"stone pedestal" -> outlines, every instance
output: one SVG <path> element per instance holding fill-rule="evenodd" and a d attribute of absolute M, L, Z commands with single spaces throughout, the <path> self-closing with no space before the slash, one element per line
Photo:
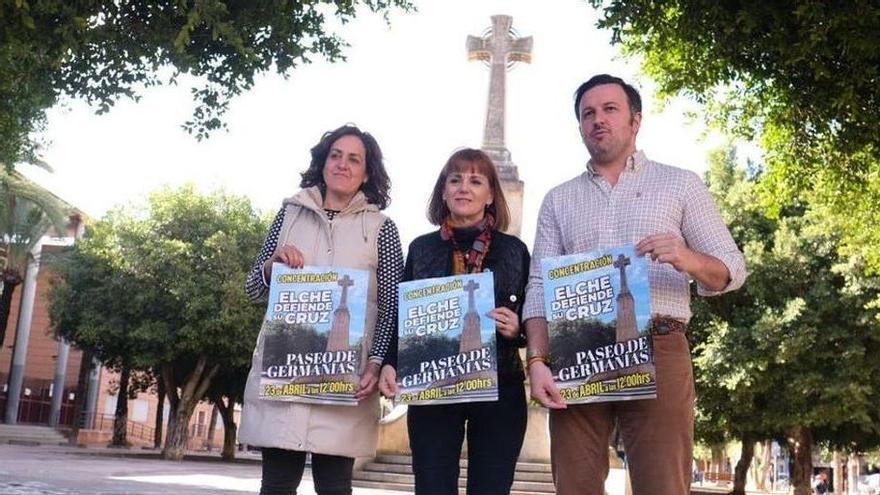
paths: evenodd
<path fill-rule="evenodd" d="M 528 422 L 522 449 L 519 458 L 522 461 L 529 462 L 550 463 L 550 442 L 548 426 L 548 422 L 549 414 L 547 409 L 539 406 L 528 405 Z"/>
<path fill-rule="evenodd" d="M 377 451 L 378 454 L 399 455 L 412 455 L 410 450 L 406 417 L 406 406 L 400 405 L 392 410 L 388 415 L 381 419 L 379 423 Z"/>
<path fill-rule="evenodd" d="M 529 405 L 527 417 L 528 421 L 523 446 L 519 457 L 520 461 L 550 463 L 550 448 L 548 426 L 548 410 L 539 406 Z M 406 419 L 406 406 L 398 406 L 390 413 L 380 420 L 378 438 L 377 453 L 389 455 L 411 455 Z M 466 457 L 466 442 L 463 442 L 462 451 L 462 457 Z M 526 392 L 528 397 L 528 388 L 526 384 Z"/>
<path fill-rule="evenodd" d="M 510 223 L 505 232 L 518 237 L 521 233 L 524 189 L 524 184 L 519 178 L 518 171 L 505 144 L 505 99 L 506 73 L 513 63 L 531 61 L 532 37 L 519 37 L 512 28 L 512 17 L 503 15 L 492 16 L 492 27 L 481 36 L 468 36 L 467 47 L 469 59 L 485 62 L 490 68 L 489 92 L 482 147 L 495 165 L 510 213 Z M 549 462 L 550 458 L 547 409 L 529 405 L 528 424 L 520 459 L 535 462 Z M 410 455 L 405 407 L 397 408 L 380 421 L 378 451 L 382 454 Z M 463 445 L 463 456 L 467 451 Z"/>
<path fill-rule="evenodd" d="M 517 180 L 513 181 L 509 181 L 501 180 L 501 186 L 506 200 L 508 204 L 510 215 L 510 223 L 505 233 L 518 237 L 521 235 L 524 188 L 524 182 Z"/>

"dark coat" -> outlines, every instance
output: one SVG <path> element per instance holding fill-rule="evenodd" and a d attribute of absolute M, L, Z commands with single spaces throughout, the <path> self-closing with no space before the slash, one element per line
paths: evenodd
<path fill-rule="evenodd" d="M 484 270 L 491 270 L 494 276 L 494 282 L 496 306 L 505 306 L 520 315 L 521 337 L 513 340 L 497 335 L 497 348 L 499 383 L 505 383 L 513 380 L 521 382 L 524 378 L 522 362 L 517 349 L 525 345 L 524 328 L 521 318 L 521 312 L 529 270 L 530 256 L 524 243 L 517 238 L 499 231 L 495 231 L 487 254 L 483 263 Z M 403 281 L 448 276 L 452 274 L 452 243 L 441 238 L 439 230 L 418 237 L 409 245 L 403 277 Z M 397 336 L 395 335 L 385 362 L 396 367 L 397 349 Z M 474 236 L 467 243 L 459 242 L 460 247 L 470 246 Z"/>

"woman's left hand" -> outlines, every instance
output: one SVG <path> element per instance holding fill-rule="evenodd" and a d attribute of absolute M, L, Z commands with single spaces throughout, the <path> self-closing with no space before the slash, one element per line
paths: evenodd
<path fill-rule="evenodd" d="M 379 382 L 378 387 L 381 394 L 389 399 L 393 399 L 399 394 L 399 387 L 396 382 L 396 369 L 390 365 L 383 365 L 380 372 Z"/>
<path fill-rule="evenodd" d="M 520 329 L 519 316 L 514 312 L 508 308 L 504 307 L 497 307 L 488 313 L 488 315 L 496 320 L 496 330 L 504 337 L 508 339 L 514 339 L 518 337 L 520 333 Z"/>
<path fill-rule="evenodd" d="M 380 366 L 379 364 L 373 362 L 369 362 L 366 367 L 359 383 L 358 388 L 355 394 L 355 399 L 359 401 L 375 393 L 377 389 Z"/>

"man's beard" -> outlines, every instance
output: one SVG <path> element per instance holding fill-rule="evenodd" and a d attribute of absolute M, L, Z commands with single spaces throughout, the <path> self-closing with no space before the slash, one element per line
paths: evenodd
<path fill-rule="evenodd" d="M 608 142 L 606 147 L 597 143 L 590 143 L 589 140 L 586 144 L 588 151 L 593 161 L 599 163 L 606 163 L 612 159 L 618 152 L 618 143 L 612 142 Z"/>

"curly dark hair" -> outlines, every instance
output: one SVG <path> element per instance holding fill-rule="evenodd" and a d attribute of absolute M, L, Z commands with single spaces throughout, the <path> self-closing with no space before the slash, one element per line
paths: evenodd
<path fill-rule="evenodd" d="M 323 177 L 323 170 L 332 145 L 336 141 L 342 137 L 350 135 L 358 137 L 363 143 L 365 150 L 366 171 L 368 180 L 359 188 L 365 195 L 369 203 L 375 204 L 380 210 L 386 208 L 390 202 L 389 193 L 391 182 L 384 166 L 382 152 L 375 138 L 371 135 L 350 124 L 346 124 L 334 130 L 326 132 L 315 146 L 311 148 L 311 162 L 309 168 L 301 174 L 302 179 L 300 184 L 302 188 L 318 186 L 323 194 L 326 194 L 326 184 Z"/>

